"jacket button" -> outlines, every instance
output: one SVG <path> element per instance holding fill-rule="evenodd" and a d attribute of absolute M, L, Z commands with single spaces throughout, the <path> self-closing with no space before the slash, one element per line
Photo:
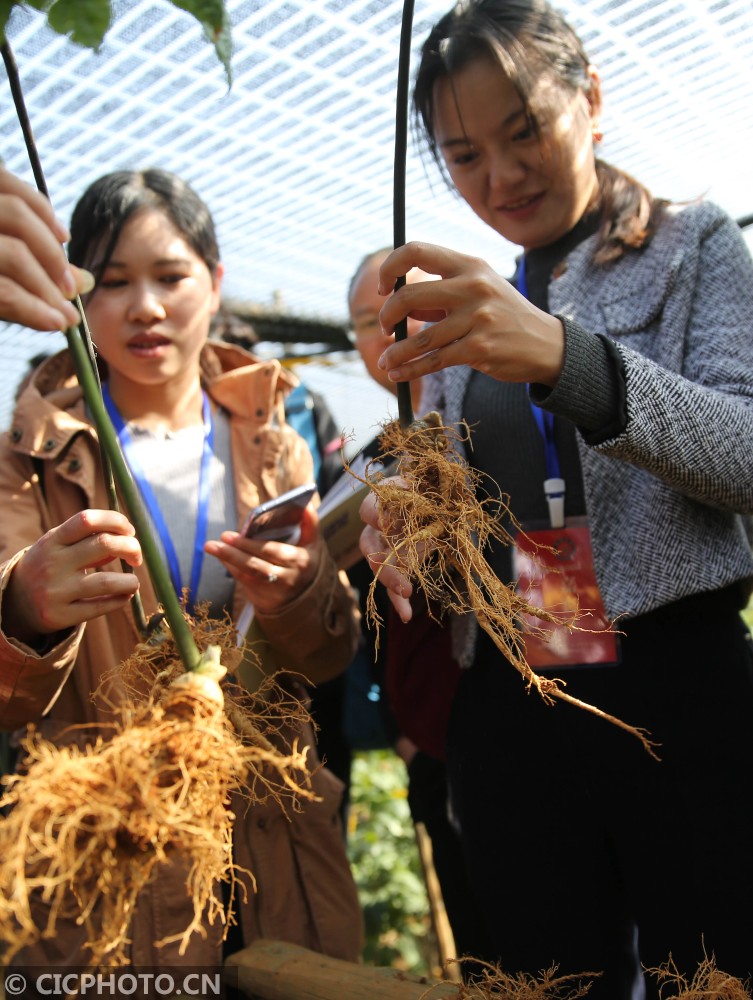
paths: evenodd
<path fill-rule="evenodd" d="M 261 443 L 261 439 L 260 436 L 256 436 L 254 439 L 254 444 L 258 445 Z"/>
<path fill-rule="evenodd" d="M 259 418 L 263 417 L 264 413 L 263 409 L 260 408 L 256 410 L 256 416 Z"/>
<path fill-rule="evenodd" d="M 17 428 L 13 428 L 10 435 L 12 443 L 18 443 L 22 437 L 22 433 L 21 429 Z"/>
<path fill-rule="evenodd" d="M 258 828 L 262 830 L 266 828 L 267 823 L 266 818 L 262 817 L 258 819 L 257 824 Z"/>
<path fill-rule="evenodd" d="M 56 441 L 53 439 L 48 439 L 44 442 L 43 449 L 45 451 L 50 451 L 54 449 L 56 445 Z"/>

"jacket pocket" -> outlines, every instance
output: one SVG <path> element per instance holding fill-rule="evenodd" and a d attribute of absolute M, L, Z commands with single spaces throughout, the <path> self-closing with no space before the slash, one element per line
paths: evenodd
<path fill-rule="evenodd" d="M 659 319 L 675 285 L 680 267 L 682 254 L 678 254 L 669 267 L 639 284 L 600 302 L 608 333 L 617 336 L 634 333 L 644 330 Z M 630 286 L 632 281 L 628 280 L 625 285 Z"/>

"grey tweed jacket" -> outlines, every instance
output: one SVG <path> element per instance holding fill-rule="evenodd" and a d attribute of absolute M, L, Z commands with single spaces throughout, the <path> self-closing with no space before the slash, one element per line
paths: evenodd
<path fill-rule="evenodd" d="M 736 223 L 709 201 L 671 210 L 647 247 L 605 267 L 592 264 L 594 236 L 574 249 L 549 287 L 550 311 L 564 321 L 566 336 L 564 369 L 553 391 L 533 385 L 530 395 L 540 406 L 573 421 L 580 430 L 578 440 L 597 577 L 608 614 L 635 616 L 687 595 L 718 588 L 753 576 L 753 361 L 753 261 Z M 612 436 L 592 433 L 593 404 L 613 392 L 599 335 L 615 343 L 624 367 L 627 424 Z M 439 408 L 449 425 L 461 420 L 470 368 L 449 368 L 432 377 L 423 397 L 427 409 Z"/>

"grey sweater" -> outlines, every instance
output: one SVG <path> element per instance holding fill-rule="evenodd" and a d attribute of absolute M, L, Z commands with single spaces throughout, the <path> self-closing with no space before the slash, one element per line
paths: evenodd
<path fill-rule="evenodd" d="M 709 202 L 672 209 L 647 247 L 608 265 L 593 265 L 594 236 L 575 247 L 549 286 L 550 311 L 565 322 L 565 367 L 553 391 L 534 385 L 530 392 L 535 403 L 575 423 L 597 576 L 608 615 L 635 616 L 688 595 L 719 588 L 753 576 L 753 453 L 753 262 L 735 221 Z M 460 367 L 442 370 L 423 391 L 425 408 L 440 408 L 447 423 L 460 421 L 471 369 Z M 604 426 L 604 413 L 615 413 L 614 382 L 603 337 L 618 350 L 624 396 L 621 418 Z"/>

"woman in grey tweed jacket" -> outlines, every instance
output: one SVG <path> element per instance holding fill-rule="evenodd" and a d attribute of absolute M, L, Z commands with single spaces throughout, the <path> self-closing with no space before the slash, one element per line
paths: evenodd
<path fill-rule="evenodd" d="M 673 206 L 652 197 L 638 182 L 598 159 L 600 81 L 571 27 L 542 0 L 465 0 L 438 22 L 424 46 L 413 95 L 419 124 L 438 163 L 476 215 L 524 250 L 514 288 L 478 259 L 418 242 L 397 249 L 381 268 L 380 288 L 385 293 L 413 265 L 442 279 L 403 287 L 385 304 L 380 319 L 387 334 L 407 315 L 434 321 L 417 336 L 387 348 L 380 363 L 396 382 L 434 372 L 423 403 L 441 408 L 448 424 L 464 418 L 473 429 L 467 460 L 509 494 L 514 515 L 526 523 L 547 518 L 545 446 L 530 404 L 553 415 L 553 441 L 566 485 L 565 515 L 588 518 L 597 583 L 608 616 L 618 619 L 622 633 L 618 663 L 557 667 L 569 693 L 648 730 L 659 743 L 660 762 L 651 759 L 633 737 L 569 705 L 547 706 L 525 686 L 484 634 L 475 639 L 453 709 L 447 747 L 452 810 L 461 828 L 470 880 L 494 943 L 492 958 L 507 971 L 533 973 L 557 963 L 561 973 L 598 972 L 589 1000 L 628 1000 L 636 987 L 658 998 L 656 976 L 636 986 L 636 954 L 647 969 L 672 959 L 690 977 L 706 953 L 734 977 L 753 973 L 753 825 L 749 803 L 753 756 L 753 661 L 749 635 L 740 616 L 753 574 L 750 540 L 753 496 L 753 264 L 735 223 L 712 203 Z M 409 581 L 386 569 L 381 575 L 400 614 L 409 617 Z M 363 552 L 383 551 L 373 499 L 364 508 Z M 486 553 L 500 579 L 513 578 L 509 549 Z"/>

